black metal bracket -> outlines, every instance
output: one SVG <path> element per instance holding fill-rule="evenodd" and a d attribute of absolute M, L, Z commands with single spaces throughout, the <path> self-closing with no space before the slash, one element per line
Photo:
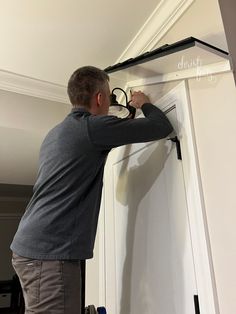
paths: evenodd
<path fill-rule="evenodd" d="M 200 314 L 200 310 L 199 303 L 198 295 L 194 295 L 194 300 L 195 310 L 195 314 Z"/>
<path fill-rule="evenodd" d="M 177 136 L 176 136 L 172 138 L 167 139 L 170 140 L 175 143 L 176 143 L 177 158 L 180 160 L 182 160 L 182 158 L 181 147 L 180 142 Z"/>
<path fill-rule="evenodd" d="M 153 50 L 149 52 L 146 52 L 134 58 L 132 58 L 108 67 L 104 69 L 104 71 L 110 74 L 111 73 L 129 68 L 158 58 L 164 57 L 171 54 L 179 52 L 198 45 L 199 44 L 204 45 L 202 46 L 208 47 L 215 50 L 216 52 L 220 52 L 223 56 L 228 57 L 229 53 L 221 49 L 211 45 L 194 37 L 189 37 L 182 40 L 176 42 L 172 44 L 166 44 Z"/>

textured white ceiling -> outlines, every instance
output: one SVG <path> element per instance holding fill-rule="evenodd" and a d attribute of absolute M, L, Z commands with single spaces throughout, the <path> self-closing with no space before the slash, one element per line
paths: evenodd
<path fill-rule="evenodd" d="M 137 1 L 133 0 L 95 0 L 89 1 L 83 0 L 0 0 L 0 28 L 1 48 L 0 69 L 6 70 L 31 77 L 65 85 L 71 73 L 78 67 L 84 65 L 93 65 L 104 68 L 115 63 L 116 61 L 157 6 L 160 0 Z"/>

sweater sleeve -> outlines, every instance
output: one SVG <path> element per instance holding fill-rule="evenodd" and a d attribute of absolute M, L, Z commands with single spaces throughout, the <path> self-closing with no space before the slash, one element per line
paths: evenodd
<path fill-rule="evenodd" d="M 147 103 L 142 106 L 142 110 L 145 117 L 134 119 L 124 119 L 118 118 L 114 116 L 90 116 L 88 120 L 88 129 L 90 137 L 92 142 L 98 149 L 103 150 L 110 149 L 127 144 L 143 142 L 147 142 L 151 141 L 158 140 L 165 137 L 172 132 L 173 128 L 168 119 L 162 111 L 158 108 L 150 103 Z"/>

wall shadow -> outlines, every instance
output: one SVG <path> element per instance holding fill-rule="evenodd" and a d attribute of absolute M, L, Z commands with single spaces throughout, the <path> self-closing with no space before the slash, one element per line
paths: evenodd
<path fill-rule="evenodd" d="M 187 314 L 190 308 L 194 312 L 192 277 L 192 273 L 188 275 L 186 271 L 186 252 L 189 248 L 186 241 L 188 225 L 187 213 L 182 205 L 181 199 L 185 198 L 184 186 L 176 191 L 176 185 L 181 184 L 182 168 L 181 163 L 177 164 L 175 144 L 171 144 L 165 139 L 149 144 L 141 150 L 131 154 L 131 146 L 126 146 L 123 154 L 124 158 L 117 174 L 116 191 L 116 201 L 125 207 L 127 224 L 125 243 L 120 244 L 125 246 L 125 255 L 122 266 L 121 295 L 118 301 L 120 308 L 119 314 L 133 314 L 138 312 L 148 314 L 155 313 L 157 306 L 160 313 L 178 313 Z M 178 176 L 170 176 L 166 182 L 166 170 L 170 174 L 176 172 Z M 176 208 L 174 195 L 178 196 L 176 202 L 180 204 Z M 164 200 L 161 205 L 158 200 L 159 196 Z M 191 284 L 185 276 L 190 276 Z M 136 155 L 135 161 L 130 159 Z M 167 183 L 170 189 L 166 191 Z M 155 196 L 156 188 L 158 190 Z M 169 197 L 172 200 L 170 204 Z"/>
<path fill-rule="evenodd" d="M 159 141 L 148 145 L 149 150 L 145 147 L 137 159 L 138 163 L 135 166 L 128 169 L 129 158 L 125 158 L 122 163 L 116 188 L 116 200 L 123 205 L 128 207 L 127 228 L 127 233 L 125 247 L 126 245 L 126 255 L 123 269 L 122 284 L 122 294 L 120 302 L 121 308 L 120 314 L 131 314 L 132 275 L 131 277 L 134 254 L 135 231 L 139 205 L 142 200 L 149 191 L 160 174 L 164 167 L 166 159 L 168 158 L 168 148 L 165 144 L 166 140 L 161 140 Z M 142 308 L 140 308 L 141 314 L 147 305 L 148 301 L 144 297 Z M 146 227 L 144 222 L 143 236 L 144 242 L 146 238 L 145 233 L 147 232 Z M 129 154 L 130 146 L 127 146 L 124 153 L 125 157 Z M 140 280 L 142 280 L 142 274 L 140 274 Z M 141 247 L 145 250 L 145 245 L 143 242 L 144 247 Z"/>

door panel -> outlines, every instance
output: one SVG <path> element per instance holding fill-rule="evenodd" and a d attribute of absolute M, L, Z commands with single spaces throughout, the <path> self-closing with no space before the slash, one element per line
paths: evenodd
<path fill-rule="evenodd" d="M 131 156 L 125 161 L 121 161 L 113 167 L 114 185 L 114 194 L 116 197 L 114 203 L 116 250 L 118 313 L 133 313 L 142 312 L 149 313 L 152 309 L 158 297 L 159 309 L 163 312 L 164 308 L 168 307 L 169 312 L 173 313 L 172 305 L 167 298 L 172 295 L 171 291 L 170 276 L 170 233 L 168 227 L 168 221 L 167 200 L 161 196 L 165 193 L 163 166 L 162 158 L 165 154 L 166 148 L 162 140 L 157 144 L 155 143 Z M 155 170 L 149 166 L 156 161 L 158 166 Z"/>
<path fill-rule="evenodd" d="M 112 313 L 123 314 L 149 313 L 172 314 L 195 314 L 193 296 L 196 292 L 196 287 L 187 209 L 181 160 L 177 160 L 176 146 L 166 139 L 146 144 L 134 145 L 121 148 L 124 159 L 120 156 L 108 163 L 107 171 L 111 174 L 110 182 L 113 190 L 106 197 L 106 206 L 113 214 L 112 232 L 110 236 L 110 241 L 114 241 L 114 248 L 105 254 L 114 254 L 114 268 L 115 274 L 108 274 L 114 279 L 107 289 L 111 295 L 110 289 L 114 291 L 115 297 L 115 304 L 109 304 L 110 300 L 107 297 L 107 307 Z M 175 108 L 167 114 L 178 134 L 178 128 Z"/>

